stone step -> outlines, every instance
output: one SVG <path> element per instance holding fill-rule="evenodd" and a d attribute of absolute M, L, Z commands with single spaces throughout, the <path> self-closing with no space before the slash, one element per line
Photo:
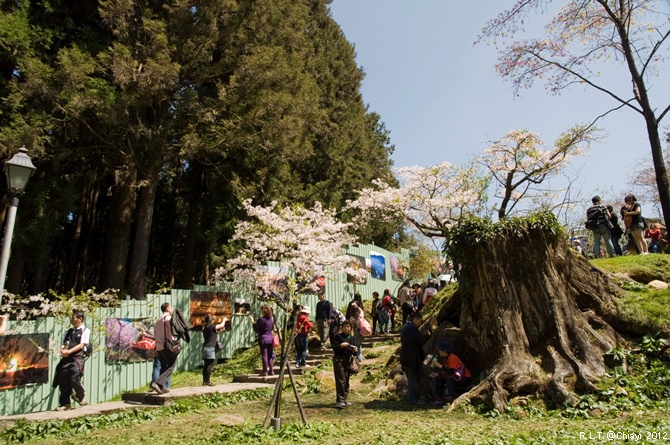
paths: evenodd
<path fill-rule="evenodd" d="M 153 406 L 170 405 L 176 400 L 182 397 L 186 397 L 216 393 L 229 393 L 244 390 L 250 390 L 265 387 L 262 383 L 275 383 L 273 382 L 255 381 L 249 385 L 230 383 L 216 383 L 212 386 L 199 386 L 172 388 L 169 393 L 163 394 L 158 394 L 154 392 L 129 392 L 123 393 L 121 397 L 123 402 L 135 405 L 146 405 Z M 88 405 L 85 407 L 78 408 L 76 411 L 86 412 L 97 405 Z M 64 413 L 71 413 L 75 411 L 68 411 Z M 104 403 L 99 405 L 106 405 Z M 80 417 L 76 415 L 73 417 Z"/>
<path fill-rule="evenodd" d="M 372 347 L 377 344 L 384 343 L 391 341 L 398 343 L 399 343 L 400 339 L 399 337 L 392 337 L 388 336 L 390 337 L 368 337 L 363 339 L 361 343 L 361 346 L 365 348 L 366 347 Z"/>
<path fill-rule="evenodd" d="M 315 367 L 319 365 L 320 365 L 323 360 L 323 359 L 312 358 L 311 356 L 308 356 L 307 361 L 306 359 L 306 364 Z M 295 363 L 292 359 L 291 364 L 291 368 L 293 369 L 297 368 L 295 367 Z"/>
<path fill-rule="evenodd" d="M 364 338 L 380 338 L 384 339 L 391 338 L 400 338 L 400 332 L 390 332 L 392 333 L 384 334 L 375 334 Z"/>
<path fill-rule="evenodd" d="M 260 383 L 275 384 L 279 378 L 277 374 L 270 376 L 261 376 L 258 374 L 241 374 L 233 377 L 233 382 L 238 383 Z M 290 378 L 286 372 L 284 379 Z"/>
<path fill-rule="evenodd" d="M 149 393 L 122 393 L 122 401 L 127 402 L 136 403 L 144 405 L 160 406 L 164 406 L 171 405 L 174 401 L 175 397 L 171 393 L 163 394 L 158 394 L 154 392 Z"/>
<path fill-rule="evenodd" d="M 302 373 L 304 368 L 295 368 L 293 364 L 291 364 L 291 370 L 294 376 L 295 375 L 301 375 Z M 280 366 L 275 366 L 273 369 L 275 375 L 279 374 L 280 370 Z M 261 371 L 262 373 L 262 368 L 258 368 L 254 371 L 260 375 Z"/>
<path fill-rule="evenodd" d="M 308 359 L 332 359 L 333 354 L 333 350 L 318 350 L 316 351 L 309 351 L 308 354 Z"/>

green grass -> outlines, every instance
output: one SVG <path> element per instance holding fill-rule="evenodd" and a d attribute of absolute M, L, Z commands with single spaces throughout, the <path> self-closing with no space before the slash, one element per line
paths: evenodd
<path fill-rule="evenodd" d="M 659 290 L 644 289 L 635 291 L 626 291 L 619 299 L 621 312 L 629 319 L 634 321 L 638 325 L 646 327 L 654 333 L 661 332 L 670 335 L 670 294 L 670 290 Z"/>
<path fill-rule="evenodd" d="M 629 320 L 654 332 L 663 332 L 670 336 L 670 290 L 656 290 L 645 285 L 650 281 L 658 280 L 670 283 L 670 255 L 651 254 L 649 255 L 630 255 L 608 259 L 591 260 L 593 264 L 605 271 L 613 274 L 615 280 L 625 291 L 619 299 L 619 307 L 622 312 Z"/>
<path fill-rule="evenodd" d="M 660 280 L 670 284 L 670 255 L 664 254 L 650 254 L 648 255 L 629 255 L 612 258 L 591 260 L 592 263 L 603 270 L 611 273 L 626 274 L 633 280 L 645 284 L 653 280 Z"/>

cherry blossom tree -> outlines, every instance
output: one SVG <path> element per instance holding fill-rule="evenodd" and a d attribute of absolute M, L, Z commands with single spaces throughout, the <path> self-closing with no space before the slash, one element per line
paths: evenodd
<path fill-rule="evenodd" d="M 264 298 L 271 299 L 284 310 L 283 333 L 281 337 L 281 364 L 279 375 L 264 424 L 267 427 L 273 408 L 278 418 L 285 373 L 287 368 L 295 331 L 293 326 L 289 326 L 288 315 L 293 304 L 299 303 L 301 295 L 310 292 L 317 292 L 319 288 L 316 278 L 322 279 L 335 271 L 344 271 L 349 265 L 352 258 L 344 253 L 344 248 L 356 242 L 355 237 L 348 232 L 352 224 L 338 221 L 333 210 L 324 209 L 319 201 L 310 209 L 299 205 L 280 207 L 275 200 L 269 207 L 254 206 L 249 198 L 242 203 L 249 219 L 238 223 L 231 241 L 240 247 L 238 256 L 229 260 L 224 267 L 217 270 L 214 276 L 218 279 L 231 276 L 254 287 Z M 303 421 L 307 421 L 290 370 L 289 376 Z M 280 277 L 269 275 L 269 263 L 277 263 Z"/>
<path fill-rule="evenodd" d="M 325 275 L 344 270 L 349 264 L 351 258 L 342 250 L 348 245 L 355 244 L 356 238 L 348 232 L 352 224 L 339 222 L 334 211 L 326 209 L 318 202 L 310 209 L 298 205 L 289 207 L 279 207 L 275 201 L 268 207 L 252 205 L 251 200 L 246 200 L 243 204 L 249 220 L 239 222 L 231 242 L 240 245 L 239 255 L 227 261 L 226 265 L 216 271 L 216 278 L 220 280 L 226 276 L 232 276 L 244 282 L 251 283 L 262 295 L 278 294 L 294 302 L 304 293 L 318 291 L 318 287 L 313 278 L 318 275 Z M 278 293 L 276 287 L 279 281 L 268 275 L 268 270 L 265 266 L 270 262 L 278 263 L 282 278 Z"/>
<path fill-rule="evenodd" d="M 658 0 L 572 0 L 560 2 L 563 6 L 545 27 L 545 35 L 541 38 L 509 41 L 523 30 L 524 21 L 532 14 L 546 12 L 551 0 L 518 0 L 512 7 L 488 22 L 483 29 L 479 40 L 493 41 L 501 52 L 496 70 L 504 77 L 512 80 L 516 94 L 519 89 L 530 87 L 538 79 L 544 80 L 549 91 L 556 94 L 574 84 L 589 86 L 609 96 L 616 105 L 600 117 L 616 109 L 625 108 L 638 113 L 644 121 L 647 130 L 655 174 L 655 180 L 666 225 L 670 224 L 670 184 L 663 155 L 659 125 L 670 109 L 668 103 L 654 104 L 651 95 L 654 82 L 661 80 L 660 74 L 666 60 L 670 23 L 667 6 Z M 600 76 L 600 71 L 611 70 L 609 63 L 627 74 L 631 81 L 610 86 Z M 658 101 L 668 99 L 658 97 Z"/>
<path fill-rule="evenodd" d="M 394 187 L 381 180 L 373 180 L 373 187 L 360 190 L 358 199 L 348 202 L 346 208 L 359 211 L 353 222 L 363 224 L 371 215 L 386 217 L 390 219 L 398 216 L 425 236 L 431 238 L 443 238 L 448 229 L 467 214 L 480 214 L 485 210 L 486 192 L 489 182 L 488 178 L 481 174 L 476 165 L 459 167 L 447 162 L 435 166 L 423 167 L 416 166 L 399 168 L 394 171 L 399 178 L 400 186 Z"/>
<path fill-rule="evenodd" d="M 513 130 L 491 144 L 478 161 L 488 170 L 496 185 L 495 197 L 501 200 L 498 210 L 498 218 L 503 219 L 514 210 L 518 203 L 523 199 L 533 203 L 532 208 L 551 208 L 557 196 L 557 191 L 543 185 L 546 180 L 561 173 L 574 157 L 582 154 L 589 145 L 594 136 L 594 128 L 580 125 L 572 128 L 562 134 L 551 148 L 543 148 L 544 143 L 537 134 L 524 130 Z"/>

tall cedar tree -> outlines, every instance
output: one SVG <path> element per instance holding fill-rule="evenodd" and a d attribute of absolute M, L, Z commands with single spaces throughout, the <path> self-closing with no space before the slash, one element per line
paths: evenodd
<path fill-rule="evenodd" d="M 38 292 L 51 288 L 60 291 L 92 287 L 125 289 L 136 299 L 158 283 L 188 287 L 194 282 L 206 282 L 213 271 L 212 261 L 230 252 L 226 242 L 240 216 L 240 200 L 252 197 L 256 203 L 320 201 L 335 208 L 373 178 L 392 180 L 389 135 L 377 115 L 366 110 L 359 92 L 363 74 L 354 62 L 354 51 L 330 16 L 327 1 L 251 0 L 169 1 L 85 0 L 41 2 L 0 1 L 0 50 L 0 146 L 6 157 L 25 144 L 39 169 L 22 200 L 7 284 L 9 291 Z M 385 228 L 370 235 L 388 241 L 397 228 Z"/>

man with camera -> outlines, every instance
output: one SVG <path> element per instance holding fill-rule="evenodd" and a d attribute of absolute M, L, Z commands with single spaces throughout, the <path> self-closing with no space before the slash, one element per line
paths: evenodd
<path fill-rule="evenodd" d="M 600 248 L 601 238 L 605 239 L 605 247 L 609 257 L 616 257 L 611 237 L 610 226 L 612 225 L 610 221 L 611 215 L 608 209 L 602 205 L 600 196 L 594 196 L 592 199 L 592 206 L 587 209 L 586 217 L 587 217 L 585 227 L 593 232 L 594 242 L 593 252 L 595 258 L 600 258 Z"/>

